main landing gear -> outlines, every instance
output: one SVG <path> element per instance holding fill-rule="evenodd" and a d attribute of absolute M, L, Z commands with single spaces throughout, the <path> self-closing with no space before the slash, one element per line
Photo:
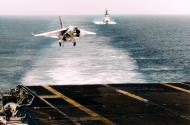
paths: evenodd
<path fill-rule="evenodd" d="M 74 41 L 73 44 L 73 46 L 76 46 L 76 41 Z"/>
<path fill-rule="evenodd" d="M 59 42 L 59 45 L 60 47 L 65 45 L 64 44 L 63 42 Z"/>

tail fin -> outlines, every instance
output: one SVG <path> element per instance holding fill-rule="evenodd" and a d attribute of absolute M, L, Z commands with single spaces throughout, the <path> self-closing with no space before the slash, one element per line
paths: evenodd
<path fill-rule="evenodd" d="M 59 15 L 59 19 L 60 27 L 61 29 L 65 27 L 64 26 L 61 18 Z"/>

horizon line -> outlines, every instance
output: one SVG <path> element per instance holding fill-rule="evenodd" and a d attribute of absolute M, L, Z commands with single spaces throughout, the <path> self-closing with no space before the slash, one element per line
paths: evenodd
<path fill-rule="evenodd" d="M 27 14 L 29 15 L 23 14 L 0 14 L 0 16 L 102 16 L 105 14 Z M 132 15 L 137 16 L 190 16 L 190 14 L 110 14 L 110 16 L 121 16 L 119 15 L 124 16 L 134 16 Z"/>

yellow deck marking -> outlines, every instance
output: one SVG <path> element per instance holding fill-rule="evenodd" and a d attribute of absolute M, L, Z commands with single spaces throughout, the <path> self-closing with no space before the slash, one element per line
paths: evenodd
<path fill-rule="evenodd" d="M 35 93 L 33 91 L 26 87 L 22 87 L 25 88 L 28 90 L 30 90 L 30 92 L 34 95 L 38 97 L 44 102 L 52 108 L 59 112 L 59 113 L 67 118 L 77 125 L 79 125 L 81 124 L 77 122 L 72 120 L 72 119 L 60 110 L 47 101 L 43 98 L 42 98 Z"/>
<path fill-rule="evenodd" d="M 41 98 L 47 99 L 48 98 L 61 98 L 55 95 L 45 95 L 43 96 L 38 96 Z"/>
<path fill-rule="evenodd" d="M 81 117 L 77 118 L 72 118 L 72 120 L 77 121 L 90 121 L 101 120 L 101 117 L 96 117 L 89 116 L 85 117 Z"/>
<path fill-rule="evenodd" d="M 142 101 L 146 103 L 148 103 L 148 100 L 146 99 L 131 93 L 123 90 L 112 87 L 106 84 L 103 85 L 117 92 L 130 97 L 140 101 Z"/>
<path fill-rule="evenodd" d="M 43 87 L 57 96 L 58 96 L 69 103 L 81 110 L 85 112 L 91 116 L 96 117 L 100 117 L 100 119 L 104 124 L 109 125 L 116 125 L 111 121 L 109 120 L 104 117 L 101 116 L 95 112 L 88 108 L 82 105 L 68 97 L 64 95 L 56 90 L 49 86 L 44 86 L 46 85 L 42 86 Z"/>
<path fill-rule="evenodd" d="M 190 93 L 190 90 L 189 90 L 179 87 L 166 83 L 162 83 L 162 85 L 172 88 L 178 90 L 185 92 Z"/>
<path fill-rule="evenodd" d="M 81 124 L 77 122 L 70 119 L 67 115 L 57 108 L 47 101 L 45 99 L 41 98 L 40 99 L 42 100 L 52 108 L 59 112 L 60 114 L 67 117 L 68 118 L 77 125 L 79 125 Z"/>

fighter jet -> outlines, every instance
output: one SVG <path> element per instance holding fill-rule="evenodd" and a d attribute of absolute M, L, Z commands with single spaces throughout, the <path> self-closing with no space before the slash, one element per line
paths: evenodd
<path fill-rule="evenodd" d="M 48 32 L 37 34 L 33 35 L 36 36 L 41 36 L 53 38 L 58 40 L 59 44 L 59 46 L 65 45 L 64 44 L 64 42 L 72 42 L 74 47 L 75 45 L 76 47 L 76 39 L 82 36 L 87 35 L 95 35 L 96 33 L 80 29 L 78 28 L 79 27 L 73 26 L 64 27 L 61 17 L 59 16 L 60 29 Z"/>

